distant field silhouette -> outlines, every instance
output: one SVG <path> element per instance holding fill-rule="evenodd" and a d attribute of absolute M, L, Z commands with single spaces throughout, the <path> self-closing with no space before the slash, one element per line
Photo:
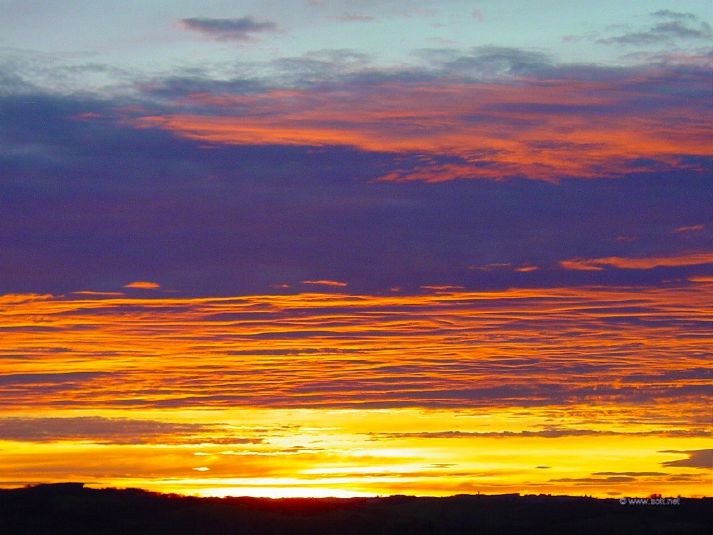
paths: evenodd
<path fill-rule="evenodd" d="M 447 534 L 534 534 L 706 534 L 711 527 L 713 498 L 681 499 L 678 505 L 621 504 L 619 499 L 600 499 L 568 496 L 464 495 L 442 498 L 399 496 L 372 498 L 299 498 L 277 499 L 253 498 L 200 498 L 158 494 L 136 489 L 90 489 L 77 482 L 0 490 L 0 532 L 6 535 L 121 534 L 251 535 L 256 534 L 414 535 Z"/>

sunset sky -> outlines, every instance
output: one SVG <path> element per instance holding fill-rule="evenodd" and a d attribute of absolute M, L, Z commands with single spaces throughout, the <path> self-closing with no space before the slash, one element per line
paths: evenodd
<path fill-rule="evenodd" d="M 0 487 L 64 481 L 201 495 L 314 496 L 486 493 L 558 493 L 601 496 L 712 495 L 711 349 L 713 345 L 713 167 L 711 163 L 713 9 L 709 1 L 461 0 L 126 0 L 0 0 L 0 403 Z"/>

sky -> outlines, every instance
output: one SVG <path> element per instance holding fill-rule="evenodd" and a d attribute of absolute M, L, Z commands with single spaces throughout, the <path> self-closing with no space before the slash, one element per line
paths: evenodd
<path fill-rule="evenodd" d="M 560 493 L 597 496 L 710 495 L 713 462 L 710 438 L 713 183 L 711 179 L 711 74 L 713 11 L 708 1 L 330 0 L 92 2 L 0 1 L 0 295 L 0 487 L 66 480 L 200 495 L 319 496 L 484 493 Z"/>

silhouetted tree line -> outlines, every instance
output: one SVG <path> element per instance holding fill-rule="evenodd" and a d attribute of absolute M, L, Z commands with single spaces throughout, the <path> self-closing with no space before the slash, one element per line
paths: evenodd
<path fill-rule="evenodd" d="M 122 534 L 251 535 L 276 534 L 299 535 L 381 535 L 448 535 L 573 534 L 652 535 L 707 534 L 712 524 L 713 499 L 683 499 L 678 506 L 621 505 L 618 499 L 601 499 L 568 496 L 462 495 L 445 498 L 397 496 L 378 498 L 322 499 L 200 498 L 158 494 L 136 489 L 87 489 L 80 483 L 63 483 L 0 491 L 0 533 L 7 535 Z"/>

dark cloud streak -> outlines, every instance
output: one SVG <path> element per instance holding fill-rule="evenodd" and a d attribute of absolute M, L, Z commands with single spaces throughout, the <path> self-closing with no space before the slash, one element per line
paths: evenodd
<path fill-rule="evenodd" d="M 278 31 L 278 26 L 274 22 L 266 21 L 258 21 L 251 17 L 246 17 L 230 19 L 200 18 L 185 18 L 180 20 L 180 23 L 186 30 L 195 31 L 221 41 L 229 41 L 246 42 L 255 39 L 255 34 Z"/>
<path fill-rule="evenodd" d="M 677 467 L 696 468 L 713 470 L 713 449 L 703 449 L 699 450 L 687 450 L 683 451 L 675 450 L 665 450 L 660 453 L 668 453 L 683 454 L 687 455 L 687 458 L 679 460 L 663 462 L 662 465 L 668 467 Z"/>
<path fill-rule="evenodd" d="M 664 19 L 645 30 L 631 31 L 615 36 L 597 39 L 598 43 L 608 45 L 643 46 L 656 45 L 681 41 L 697 40 L 710 42 L 713 37 L 713 31 L 708 23 L 699 19 L 694 14 L 676 12 L 669 10 L 661 10 L 651 14 L 655 19 Z"/>

